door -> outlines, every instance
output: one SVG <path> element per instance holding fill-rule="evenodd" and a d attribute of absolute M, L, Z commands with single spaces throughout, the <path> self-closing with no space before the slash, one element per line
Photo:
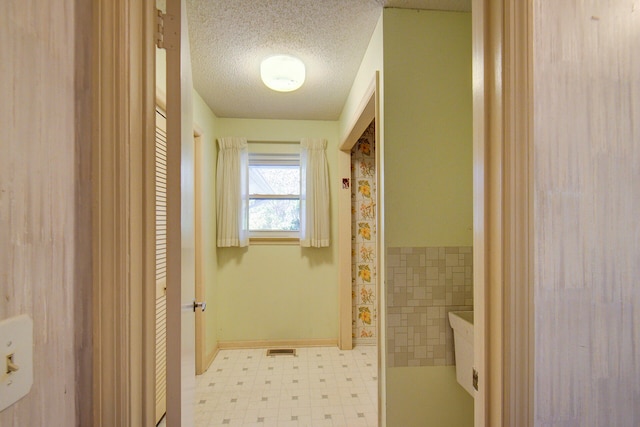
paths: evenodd
<path fill-rule="evenodd" d="M 195 344 L 194 301 L 195 264 L 194 207 L 194 150 L 192 108 L 192 81 L 185 0 L 167 0 L 167 14 L 164 20 L 164 43 L 167 54 L 167 130 L 168 138 L 167 161 L 167 343 L 167 427 L 194 426 L 193 410 L 195 387 Z"/>

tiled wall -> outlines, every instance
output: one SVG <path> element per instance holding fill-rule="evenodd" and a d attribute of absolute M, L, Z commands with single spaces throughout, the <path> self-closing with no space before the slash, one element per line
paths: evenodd
<path fill-rule="evenodd" d="M 387 366 L 392 367 L 454 365 L 453 341 L 453 332 L 448 321 L 448 311 L 473 310 L 473 264 L 472 247 L 415 247 L 411 248 L 388 248 L 387 253 Z"/>
<path fill-rule="evenodd" d="M 375 138 L 375 127 L 373 121 L 360 138 L 351 153 L 352 174 L 351 179 L 352 207 L 352 332 L 355 344 L 375 344 L 377 340 L 377 322 L 376 301 L 377 297 L 376 246 L 376 205 Z"/>

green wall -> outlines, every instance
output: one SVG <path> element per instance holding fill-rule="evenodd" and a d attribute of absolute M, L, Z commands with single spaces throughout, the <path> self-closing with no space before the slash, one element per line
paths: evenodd
<path fill-rule="evenodd" d="M 327 154 L 329 166 L 331 201 L 331 245 L 327 248 L 302 248 L 298 245 L 253 244 L 246 248 L 217 248 L 218 279 L 218 297 L 215 307 L 218 314 L 218 337 L 220 341 L 284 340 L 293 339 L 338 339 L 338 321 L 337 202 L 337 166 L 338 122 L 235 119 L 219 118 L 219 136 L 244 136 L 250 141 L 298 141 L 304 137 L 322 137 L 328 140 Z"/>
<path fill-rule="evenodd" d="M 387 426 L 418 427 L 473 427 L 473 398 L 456 382 L 455 366 L 440 366 L 435 367 L 387 368 Z"/>
<path fill-rule="evenodd" d="M 206 313 L 207 329 L 206 348 L 208 354 L 215 349 L 219 341 L 239 341 L 295 339 L 337 339 L 338 332 L 337 193 L 337 171 L 338 121 L 296 121 L 217 118 L 194 90 L 194 122 L 203 132 L 202 144 L 203 164 L 202 170 L 203 194 L 203 276 L 206 292 L 205 298 L 210 308 Z M 243 136 L 255 141 L 298 141 L 304 137 L 322 137 L 328 140 L 327 152 L 330 178 L 332 234 L 330 248 L 303 249 L 296 245 L 253 245 L 244 249 L 216 248 L 216 222 L 215 189 L 217 152 L 216 139 L 222 136 Z M 161 89 L 165 86 L 165 75 L 161 70 L 165 62 L 165 51 L 158 50 L 157 60 L 160 69 L 156 77 Z"/>
<path fill-rule="evenodd" d="M 472 244 L 472 138 L 471 13 L 463 13 L 384 9 L 384 125 L 386 247 L 438 246 L 468 246 Z"/>
<path fill-rule="evenodd" d="M 465 13 L 385 9 L 383 15 L 384 95 L 383 99 L 385 247 L 472 246 L 472 97 L 471 64 L 471 14 Z M 473 425 L 473 400 L 455 380 L 455 366 L 443 367 L 399 367 L 386 369 L 386 406 L 388 426 L 416 426 L 461 427 Z"/>

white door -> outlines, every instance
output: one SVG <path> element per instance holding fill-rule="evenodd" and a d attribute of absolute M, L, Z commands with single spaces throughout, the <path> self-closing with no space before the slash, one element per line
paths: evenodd
<path fill-rule="evenodd" d="M 167 56 L 167 123 L 168 144 L 167 151 L 167 318 L 167 427 L 194 426 L 195 360 L 194 289 L 195 274 L 194 203 L 194 151 L 192 105 L 192 80 L 185 0 L 168 0 L 164 39 Z"/>

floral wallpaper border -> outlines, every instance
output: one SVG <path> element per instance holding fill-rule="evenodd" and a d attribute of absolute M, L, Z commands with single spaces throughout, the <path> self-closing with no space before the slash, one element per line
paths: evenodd
<path fill-rule="evenodd" d="M 375 136 L 375 123 L 371 122 L 352 150 L 352 187 L 352 307 L 352 335 L 356 344 L 376 344 L 377 338 L 377 317 L 376 302 L 377 298 L 376 245 L 376 205 Z"/>

